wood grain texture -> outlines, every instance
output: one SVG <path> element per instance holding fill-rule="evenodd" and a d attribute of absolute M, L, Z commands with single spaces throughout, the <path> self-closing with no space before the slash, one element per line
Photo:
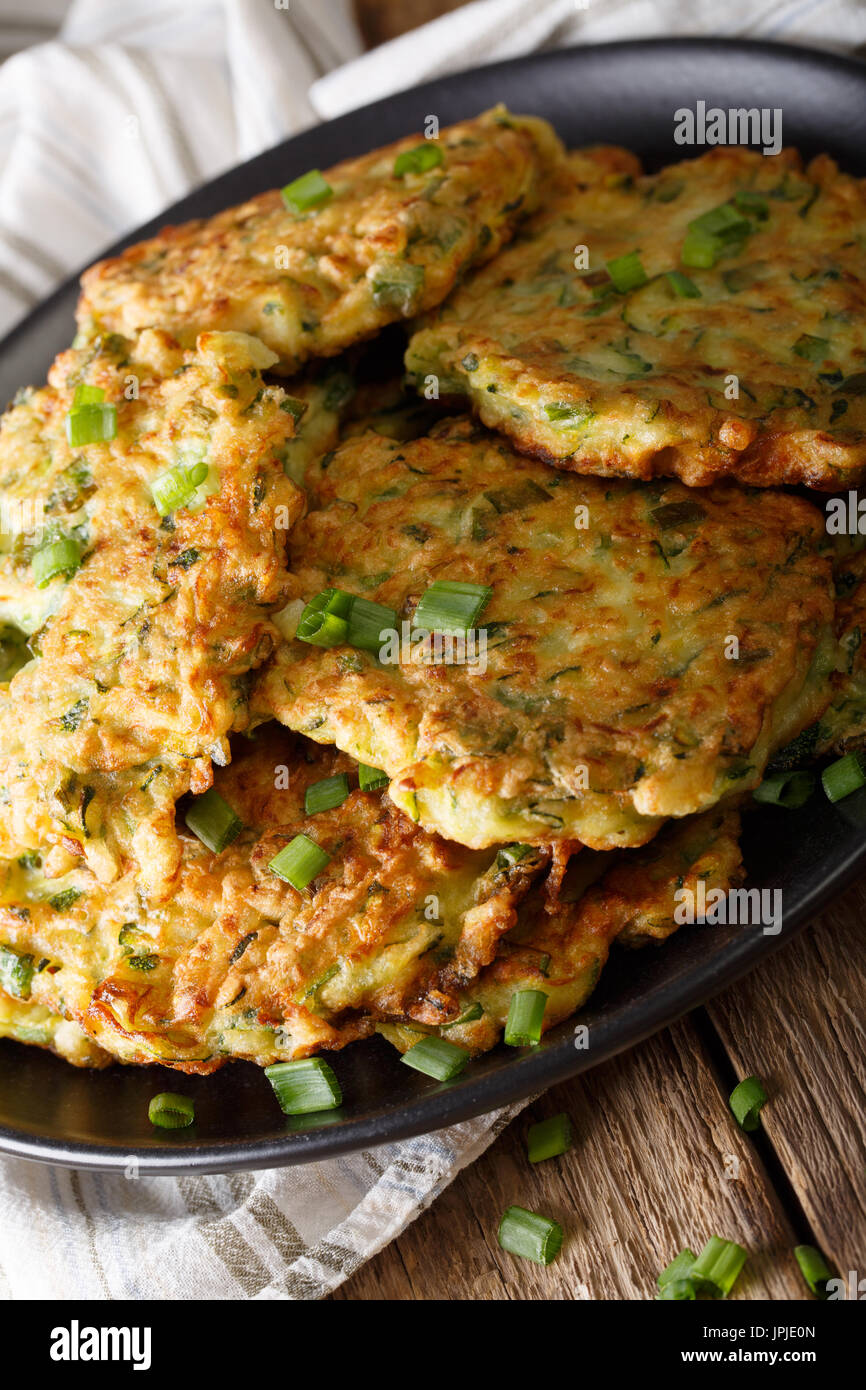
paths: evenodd
<path fill-rule="evenodd" d="M 819 1244 L 841 1271 L 856 1269 L 866 1276 L 866 1011 L 866 884 L 858 884 L 829 912 L 779 954 L 708 1006 L 710 1015 L 740 1077 L 755 1074 L 763 1079 L 770 1098 L 762 1113 L 763 1126 Z"/>
<path fill-rule="evenodd" d="M 687 1019 L 639 1048 L 545 1095 L 511 1125 L 494 1147 L 460 1177 L 392 1246 L 354 1276 L 335 1296 L 348 1299 L 645 1299 L 653 1296 L 657 1274 L 686 1243 L 698 1250 L 711 1234 L 737 1240 L 750 1250 L 750 1260 L 735 1292 L 742 1299 L 787 1299 L 802 1296 L 803 1289 L 791 1251 L 797 1240 L 753 1142 L 735 1124 L 706 1048 L 692 1020 Z M 513 1202 L 558 1219 L 567 1233 L 562 1254 L 547 1269 L 513 1258 L 497 1247 L 496 1232 L 501 1213 Z M 527 1163 L 524 1134 L 531 1122 L 562 1110 L 570 1114 L 576 1142 L 568 1155 L 537 1165 Z"/>

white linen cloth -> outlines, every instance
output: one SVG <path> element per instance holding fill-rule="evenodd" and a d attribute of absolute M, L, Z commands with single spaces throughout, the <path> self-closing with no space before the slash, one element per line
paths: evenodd
<path fill-rule="evenodd" d="M 0 58 L 13 52 L 0 69 L 0 333 L 7 329 L 64 276 L 196 185 L 309 125 L 450 71 L 563 44 L 672 34 L 764 37 L 843 51 L 866 49 L 866 6 L 854 0 L 678 0 L 479 0 L 365 55 L 349 0 L 75 0 L 0 0 Z M 520 1105 L 422 1138 L 300 1168 L 210 1177 L 127 1179 L 0 1158 L 0 1299 L 310 1299 L 323 1296 L 403 1230 L 520 1110 Z"/>

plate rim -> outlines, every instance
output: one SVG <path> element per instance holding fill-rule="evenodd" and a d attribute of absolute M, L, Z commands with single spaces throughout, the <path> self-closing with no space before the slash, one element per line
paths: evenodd
<path fill-rule="evenodd" d="M 179 1149 L 163 1143 L 145 1148 L 32 1135 L 0 1124 L 0 1153 L 25 1160 L 102 1172 L 118 1172 L 133 1160 L 142 1176 L 202 1174 L 292 1166 L 416 1137 L 494 1111 L 582 1073 L 635 1046 L 723 990 L 798 934 L 819 912 L 824 910 L 866 869 L 866 841 L 853 849 L 829 874 L 806 889 L 779 936 L 771 939 L 753 933 L 736 939 L 721 963 L 711 956 L 691 970 L 685 984 L 680 980 L 663 981 L 650 993 L 640 1025 L 625 1039 L 604 1037 L 604 1020 L 594 1026 L 603 1036 L 590 1052 L 580 1052 L 562 1037 L 528 1054 L 517 1054 L 510 1064 L 451 1090 L 439 1083 L 384 1118 L 381 1110 L 340 1123 L 256 1141 L 239 1137 L 216 1144 L 196 1141 Z M 208 180 L 99 253 L 98 260 L 114 254 L 173 221 L 194 217 L 204 192 L 216 193 L 242 170 L 251 171 L 283 149 L 290 153 L 327 128 L 351 140 L 351 126 L 361 111 L 367 115 L 411 98 L 421 101 L 426 94 L 450 88 L 456 93 L 478 73 L 507 76 L 520 68 L 551 66 L 599 55 L 627 58 L 644 52 L 693 53 L 710 59 L 721 50 L 775 62 L 795 62 L 866 83 L 866 61 L 833 51 L 760 39 L 655 36 L 651 38 L 574 45 L 446 74 L 304 130 Z M 77 289 L 81 270 L 68 277 L 32 309 L 0 341 L 0 359 L 39 327 L 39 320 Z"/>

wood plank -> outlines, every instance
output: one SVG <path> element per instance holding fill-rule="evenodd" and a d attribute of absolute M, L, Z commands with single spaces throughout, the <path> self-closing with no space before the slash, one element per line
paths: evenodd
<path fill-rule="evenodd" d="M 740 1077 L 755 1074 L 764 1081 L 770 1098 L 762 1113 L 763 1127 L 776 1152 L 821 1248 L 843 1273 L 856 1268 L 866 1277 L 866 1140 L 863 1122 L 866 1098 L 866 884 L 857 884 L 827 913 L 772 960 L 709 1005 L 709 1012 Z"/>
<path fill-rule="evenodd" d="M 687 1243 L 698 1249 L 711 1234 L 741 1241 L 751 1255 L 735 1294 L 742 1299 L 784 1299 L 802 1297 L 803 1289 L 791 1251 L 796 1239 L 753 1142 L 738 1129 L 694 1020 L 687 1019 L 644 1045 L 543 1096 L 396 1241 L 348 1281 L 340 1295 L 348 1299 L 645 1299 L 653 1296 L 657 1273 Z M 495 1235 L 502 1211 L 513 1202 L 559 1219 L 567 1234 L 563 1251 L 552 1266 L 543 1268 L 515 1259 L 499 1249 Z M 574 1149 L 561 1158 L 533 1166 L 526 1159 L 525 1134 L 530 1122 L 562 1110 L 570 1114 L 575 1136 Z"/>

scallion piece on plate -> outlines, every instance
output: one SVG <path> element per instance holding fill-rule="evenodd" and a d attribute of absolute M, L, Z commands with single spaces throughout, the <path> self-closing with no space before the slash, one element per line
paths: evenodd
<path fill-rule="evenodd" d="M 308 787 L 305 794 L 305 814 L 314 815 L 340 806 L 349 796 L 348 777 L 346 773 L 340 773 L 320 780 Z"/>
<path fill-rule="evenodd" d="M 432 140 L 426 141 L 398 155 L 394 164 L 393 171 L 394 177 L 402 177 L 408 174 L 419 174 L 424 173 L 442 164 L 443 160 L 443 153 L 441 147 Z"/>
<path fill-rule="evenodd" d="M 395 610 L 358 596 L 353 596 L 348 618 L 348 626 L 347 641 L 349 645 L 364 650 L 378 652 L 384 642 L 383 633 L 397 629 L 397 615 Z"/>
<path fill-rule="evenodd" d="M 362 763 L 358 767 L 360 789 L 364 791 L 372 791 L 388 785 L 389 778 L 386 772 Z"/>
<path fill-rule="evenodd" d="M 52 579 L 61 574 L 70 575 L 80 566 L 82 550 L 78 541 L 70 537 L 62 537 L 39 548 L 32 556 L 31 569 L 34 581 L 38 588 L 44 588 Z"/>
<path fill-rule="evenodd" d="M 666 278 L 677 297 L 686 298 L 695 298 L 702 297 L 700 290 L 691 278 L 677 269 L 666 273 Z"/>
<path fill-rule="evenodd" d="M 428 1035 L 423 1037 L 402 1056 L 401 1061 L 416 1070 L 437 1080 L 445 1082 L 452 1079 L 462 1072 L 469 1059 L 469 1053 L 466 1049 L 434 1035 Z"/>
<path fill-rule="evenodd" d="M 641 262 L 638 252 L 634 251 L 606 262 L 606 268 L 615 289 L 620 293 L 626 293 L 645 284 L 648 278 Z"/>
<path fill-rule="evenodd" d="M 855 753 L 849 753 L 829 765 L 821 774 L 823 788 L 828 799 L 832 802 L 841 800 L 866 785 L 866 777 L 860 757 Z"/>
<path fill-rule="evenodd" d="M 265 1068 L 265 1074 L 272 1087 L 283 1112 L 288 1115 L 298 1115 L 339 1108 L 342 1103 L 342 1092 L 338 1081 L 331 1067 L 318 1057 L 277 1063 Z"/>
<path fill-rule="evenodd" d="M 426 631 L 456 634 L 464 633 L 472 628 L 480 613 L 491 597 L 492 589 L 484 585 L 445 580 L 434 582 L 423 595 L 414 614 L 413 626 Z"/>
<path fill-rule="evenodd" d="M 788 809 L 798 809 L 808 801 L 814 792 L 816 785 L 815 776 L 806 770 L 780 773 L 769 776 L 752 792 L 755 800 L 762 803 L 778 805 Z"/>
<path fill-rule="evenodd" d="M 511 998 L 504 1036 L 504 1040 L 507 1045 L 521 1047 L 538 1044 L 541 1037 L 543 1017 L 548 997 L 544 992 L 533 990 L 522 990 L 516 992 Z"/>
<path fill-rule="evenodd" d="M 75 407 L 66 415 L 66 432 L 69 445 L 74 448 L 93 443 L 107 442 L 114 439 L 117 433 L 117 410 L 115 405 L 102 403 L 90 403 Z"/>
<path fill-rule="evenodd" d="M 217 854 L 223 850 L 235 839 L 242 829 L 242 822 L 231 807 L 214 789 L 210 789 L 192 801 L 187 808 L 185 818 L 187 827 L 208 849 Z"/>
<path fill-rule="evenodd" d="M 714 1297 L 725 1297 L 729 1294 L 747 1259 L 747 1251 L 736 1243 L 713 1236 L 708 1241 L 693 1265 L 688 1277 L 695 1282 L 699 1289 L 709 1293 Z"/>
<path fill-rule="evenodd" d="M 208 477 L 208 465 L 201 461 L 189 467 L 176 465 L 154 479 L 149 486 L 157 510 L 160 516 L 165 516 L 189 504 L 193 499 L 197 489 Z"/>
<path fill-rule="evenodd" d="M 194 1101 L 188 1097 L 175 1093 L 159 1093 L 150 1100 L 148 1111 L 150 1123 L 160 1128 L 173 1129 L 188 1127 L 194 1123 L 195 1116 Z"/>
<path fill-rule="evenodd" d="M 270 870 L 298 891 L 303 891 L 330 862 L 331 856 L 305 835 L 299 833 L 267 864 Z"/>
<path fill-rule="evenodd" d="M 500 1246 L 510 1253 L 543 1265 L 549 1265 L 559 1252 L 563 1241 L 562 1227 L 555 1221 L 517 1206 L 510 1206 L 504 1213 L 499 1226 L 498 1239 Z"/>
<path fill-rule="evenodd" d="M 333 196 L 333 190 L 318 169 L 313 169 L 302 175 L 282 188 L 281 195 L 287 208 L 295 214 L 301 214 L 323 205 Z"/>
<path fill-rule="evenodd" d="M 826 1298 L 826 1283 L 832 1277 L 832 1273 L 820 1251 L 814 1247 L 806 1245 L 795 1246 L 794 1254 L 804 1279 L 811 1292 L 820 1298 Z"/>
<path fill-rule="evenodd" d="M 657 1283 L 659 1290 L 663 1291 L 670 1283 L 688 1279 L 696 1259 L 694 1252 L 686 1246 L 658 1276 Z"/>
<path fill-rule="evenodd" d="M 296 639 L 315 645 L 326 647 L 346 644 L 348 631 L 348 617 L 353 601 L 353 596 L 345 591 L 337 589 L 327 589 L 316 595 L 304 608 L 296 632 Z"/>
<path fill-rule="evenodd" d="M 561 1155 L 570 1149 L 572 1141 L 571 1125 L 568 1116 L 563 1112 L 530 1126 L 527 1136 L 528 1159 L 533 1164 Z"/>
<path fill-rule="evenodd" d="M 743 1131 L 752 1132 L 758 1128 L 760 1110 L 768 1099 L 761 1081 L 753 1076 L 744 1079 L 734 1089 L 729 1098 L 729 1105 Z"/>

